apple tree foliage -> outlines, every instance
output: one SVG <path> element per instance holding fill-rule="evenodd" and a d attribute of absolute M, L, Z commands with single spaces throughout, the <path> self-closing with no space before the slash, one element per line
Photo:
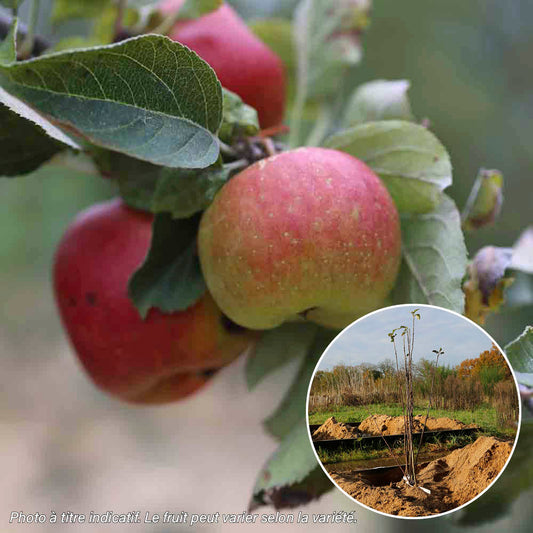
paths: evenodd
<path fill-rule="evenodd" d="M 125 203 L 155 214 L 151 251 L 130 282 L 130 296 L 143 317 L 152 306 L 166 312 L 185 309 L 198 300 L 206 289 L 196 254 L 195 241 L 199 217 L 227 181 L 252 162 L 245 154 L 266 149 L 255 111 L 222 86 L 210 66 L 188 48 L 161 35 L 179 18 L 168 21 L 157 11 L 157 1 L 55 0 L 51 18 L 56 25 L 73 18 L 93 21 L 87 36 L 70 38 L 36 54 L 34 27 L 17 31 L 17 10 L 22 1 L 0 0 L 15 16 L 3 18 L 0 51 L 0 175 L 10 179 L 30 173 L 43 165 L 90 163 L 95 172 L 113 180 Z M 290 19 L 256 19 L 251 27 L 284 61 L 288 84 L 287 131 L 273 132 L 277 149 L 305 146 L 324 146 L 344 151 L 366 162 L 382 179 L 400 212 L 402 228 L 402 263 L 399 278 L 388 303 L 431 303 L 462 313 L 482 325 L 487 315 L 505 304 L 504 297 L 514 278 L 533 275 L 533 229 L 526 230 L 513 248 L 484 247 L 469 259 L 463 234 L 495 221 L 501 208 L 503 179 L 499 171 L 481 169 L 462 214 L 445 190 L 452 184 L 453 173 L 451 156 L 427 124 L 414 117 L 408 97 L 408 80 L 377 80 L 351 87 L 347 85 L 363 54 L 361 37 L 369 25 L 371 0 L 299 0 Z M 307 436 L 305 402 L 310 379 L 317 360 L 337 333 L 308 323 L 294 323 L 265 332 L 246 364 L 246 379 L 250 389 L 292 358 L 301 361 L 294 380 L 275 412 L 267 416 L 264 427 L 281 443 L 258 476 L 249 507 L 270 504 L 280 508 L 303 504 L 333 488 L 316 461 Z M 526 419 L 512 464 L 493 489 L 459 515 L 463 523 L 476 523 L 499 516 L 533 480 L 533 425 Z M 533 387 L 533 332 L 531 327 L 505 349 L 524 387 Z M 219 7 L 221 0 L 186 0 L 179 17 L 197 17 Z"/>

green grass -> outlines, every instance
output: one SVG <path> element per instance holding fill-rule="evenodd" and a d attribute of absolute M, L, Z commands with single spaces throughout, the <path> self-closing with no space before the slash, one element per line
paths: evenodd
<path fill-rule="evenodd" d="M 429 416 L 434 417 L 448 417 L 462 422 L 466 424 L 474 423 L 480 426 L 483 431 L 491 435 L 503 437 L 513 437 L 516 433 L 516 429 L 510 428 L 502 428 L 497 425 L 497 418 L 496 409 L 488 405 L 484 405 L 472 411 L 468 410 L 455 410 L 431 409 Z M 330 417 L 334 416 L 338 422 L 349 423 L 359 422 L 373 414 L 385 414 L 391 416 L 399 416 L 403 415 L 402 406 L 399 404 L 371 404 L 362 406 L 340 406 L 332 410 L 317 412 L 310 414 L 309 419 L 309 424 L 321 424 Z M 420 414 L 425 416 L 427 406 L 415 406 L 415 415 Z"/>
<path fill-rule="evenodd" d="M 317 453 L 318 453 L 319 458 L 323 464 L 331 464 L 349 461 L 369 460 L 390 457 L 390 451 L 386 448 L 380 450 L 372 449 L 360 449 L 336 451 L 319 448 Z M 394 453 L 400 455 L 403 453 L 403 447 L 394 447 Z"/>
<path fill-rule="evenodd" d="M 456 449 L 461 448 L 473 442 L 477 437 L 476 433 L 473 435 L 452 435 L 447 438 L 443 444 L 446 449 L 451 451 Z"/>
<path fill-rule="evenodd" d="M 344 449 L 339 451 L 323 449 L 319 448 L 317 452 L 320 460 L 324 464 L 331 464 L 349 461 L 364 461 L 391 457 L 391 453 L 387 447 L 380 449 L 359 447 L 351 450 Z M 475 441 L 477 434 L 470 435 L 455 435 L 443 440 L 432 441 L 431 443 L 424 443 L 420 450 L 420 454 L 444 451 L 451 451 L 465 446 Z M 392 448 L 394 455 L 399 457 L 403 461 L 404 447 L 402 442 L 397 442 Z M 418 447 L 418 440 L 416 443 L 416 450 Z"/>

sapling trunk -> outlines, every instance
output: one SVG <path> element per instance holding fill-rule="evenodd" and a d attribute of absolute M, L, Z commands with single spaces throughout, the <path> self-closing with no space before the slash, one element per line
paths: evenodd
<path fill-rule="evenodd" d="M 415 338 L 415 318 L 421 319 L 417 309 L 411 312 L 412 316 L 412 327 L 402 326 L 393 330 L 389 335 L 394 348 L 398 378 L 400 376 L 395 338 L 397 329 L 402 329 L 404 365 L 403 367 L 404 379 L 404 387 L 401 395 L 403 404 L 404 434 L 404 449 L 406 466 L 405 469 L 405 478 L 408 484 L 413 486 L 417 486 L 416 473 L 416 469 L 419 447 L 416 454 L 413 441 L 414 425 L 414 399 L 413 376 L 413 361 Z"/>

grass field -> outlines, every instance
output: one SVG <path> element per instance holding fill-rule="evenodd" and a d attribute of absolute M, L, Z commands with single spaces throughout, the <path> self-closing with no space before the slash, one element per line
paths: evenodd
<path fill-rule="evenodd" d="M 319 449 L 317 453 L 322 464 L 331 464 L 348 461 L 365 461 L 383 458 L 392 457 L 389 449 L 385 447 L 379 450 L 372 448 L 361 448 L 350 450 L 339 450 L 341 451 Z M 467 445 L 474 441 L 477 437 L 476 435 L 458 435 L 441 442 L 424 443 L 420 450 L 421 454 L 437 452 L 445 450 L 450 451 Z M 404 458 L 404 450 L 402 442 L 398 442 L 392 449 L 394 455 L 398 457 L 399 461 L 402 462 Z M 418 450 L 418 442 L 416 448 Z"/>
<path fill-rule="evenodd" d="M 498 426 L 497 419 L 496 408 L 486 405 L 472 410 L 455 410 L 455 411 L 435 409 L 430 410 L 430 417 L 448 417 L 467 424 L 475 423 L 481 427 L 483 431 L 491 435 L 503 437 L 513 437 L 516 433 L 516 428 L 502 428 Z M 370 404 L 361 406 L 340 406 L 332 410 L 316 412 L 309 415 L 309 424 L 321 424 L 330 417 L 334 416 L 338 422 L 359 422 L 373 414 L 385 414 L 391 416 L 403 416 L 402 406 L 399 404 Z M 427 406 L 415 406 L 415 415 L 420 414 L 425 416 Z"/>

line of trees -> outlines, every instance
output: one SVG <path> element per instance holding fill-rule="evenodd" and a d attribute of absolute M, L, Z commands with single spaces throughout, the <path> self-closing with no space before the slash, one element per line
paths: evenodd
<path fill-rule="evenodd" d="M 432 379 L 434 374 L 433 408 L 452 410 L 473 410 L 486 402 L 496 407 L 501 424 L 505 425 L 515 419 L 518 411 L 516 388 L 508 365 L 497 347 L 493 345 L 490 349 L 483 352 L 476 358 L 467 359 L 454 367 L 444 364 L 436 367 L 433 361 L 422 359 L 413 365 L 413 388 L 415 403 L 420 406 L 425 405 L 429 397 Z M 324 410 L 343 405 L 366 405 L 376 403 L 392 404 L 401 402 L 398 391 L 398 379 L 396 365 L 392 359 L 387 359 L 377 364 L 364 363 L 354 366 L 338 365 L 329 371 L 317 371 L 312 384 L 310 398 L 310 411 Z"/>

